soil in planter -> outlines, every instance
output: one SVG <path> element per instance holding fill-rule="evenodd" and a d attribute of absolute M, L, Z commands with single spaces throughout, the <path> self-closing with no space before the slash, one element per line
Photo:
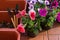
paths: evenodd
<path fill-rule="evenodd" d="M 12 32 L 8 31 L 0 31 L 0 40 L 17 40 L 17 34 L 16 33 L 11 31 Z"/>
<path fill-rule="evenodd" d="M 52 29 L 48 26 L 42 26 L 42 28 L 43 30 L 47 30 Z"/>
<path fill-rule="evenodd" d="M 32 29 L 26 29 L 26 32 L 27 36 L 32 37 L 33 37 L 37 36 L 39 32 L 38 29 L 34 28 Z"/>
<path fill-rule="evenodd" d="M 45 25 L 41 23 L 41 24 L 43 30 L 48 30 L 52 28 L 48 26 L 43 26 Z"/>
<path fill-rule="evenodd" d="M 3 22 L 0 22 L 0 28 L 14 28 L 12 23 L 9 23 L 5 21 L 1 21 Z"/>

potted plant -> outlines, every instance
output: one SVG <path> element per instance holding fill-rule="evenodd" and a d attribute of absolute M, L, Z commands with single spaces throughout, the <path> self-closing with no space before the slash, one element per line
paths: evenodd
<path fill-rule="evenodd" d="M 18 17 L 17 16 L 20 11 L 19 12 L 18 8 L 19 10 L 18 5 L 15 6 L 17 7 L 13 10 L 12 11 L 9 7 L 8 9 L 8 13 L 11 18 L 11 22 L 13 23 L 10 23 L 4 22 L 0 23 L 1 28 L 0 26 L 0 36 L 1 34 L 0 39 L 3 40 L 20 40 L 20 33 L 25 33 L 25 30 L 23 25 L 21 24 L 18 25 Z M 22 11 L 22 13 L 23 13 L 23 12 Z M 19 21 L 19 23 L 20 23 L 20 22 Z"/>
<path fill-rule="evenodd" d="M 53 25 L 56 20 L 56 16 L 59 9 L 57 8 L 58 6 L 58 2 L 56 0 L 51 2 L 52 1 L 44 0 L 45 1 L 41 0 L 27 0 L 27 5 L 28 3 L 27 8 L 29 9 L 25 11 L 27 11 L 26 17 L 24 17 L 22 18 L 22 22 L 23 24 L 27 24 L 25 28 L 26 28 L 26 31 L 29 36 L 36 36 L 40 31 L 47 30 L 54 27 L 53 26 Z"/>

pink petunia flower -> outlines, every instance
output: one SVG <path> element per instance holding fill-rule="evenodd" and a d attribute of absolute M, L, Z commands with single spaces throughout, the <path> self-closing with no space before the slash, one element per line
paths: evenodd
<path fill-rule="evenodd" d="M 26 11 L 24 10 L 22 10 L 20 14 L 22 15 L 20 16 L 25 16 L 26 15 Z"/>
<path fill-rule="evenodd" d="M 17 15 L 16 13 L 16 17 L 19 18 L 21 17 L 20 11 Z"/>
<path fill-rule="evenodd" d="M 59 23 L 60 21 L 60 12 L 58 12 L 56 19 Z"/>
<path fill-rule="evenodd" d="M 17 18 L 21 18 L 19 17 L 24 16 L 26 15 L 26 12 L 27 11 L 23 10 L 21 11 L 17 14 L 16 15 Z"/>
<path fill-rule="evenodd" d="M 48 12 L 45 8 L 40 8 L 42 9 L 38 9 L 39 15 L 42 17 L 46 17 L 46 16 Z"/>
<path fill-rule="evenodd" d="M 29 12 L 29 17 L 30 15 L 31 20 L 35 20 L 36 14 L 36 13 L 32 8 Z"/>
<path fill-rule="evenodd" d="M 24 25 L 20 23 L 17 27 L 17 30 L 22 33 L 25 33 Z"/>

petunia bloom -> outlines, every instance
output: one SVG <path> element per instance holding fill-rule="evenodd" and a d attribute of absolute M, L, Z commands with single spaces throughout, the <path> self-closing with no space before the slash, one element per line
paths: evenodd
<path fill-rule="evenodd" d="M 25 16 L 26 15 L 26 11 L 24 10 L 23 10 L 20 12 L 21 16 Z"/>
<path fill-rule="evenodd" d="M 32 0 L 27 0 L 25 1 L 30 2 Z"/>
<path fill-rule="evenodd" d="M 45 8 L 42 8 L 38 10 L 40 16 L 42 17 L 46 17 L 46 16 L 48 12 Z"/>
<path fill-rule="evenodd" d="M 26 15 L 26 11 L 24 10 L 21 11 L 17 14 L 16 15 L 17 18 L 19 18 Z"/>
<path fill-rule="evenodd" d="M 54 1 L 53 3 L 52 1 L 52 7 L 56 7 L 54 8 L 58 7 L 58 2 L 55 0 Z"/>
<path fill-rule="evenodd" d="M 21 23 L 17 26 L 17 31 L 22 32 L 20 33 L 25 33 L 24 25 Z"/>
<path fill-rule="evenodd" d="M 34 4 L 32 5 L 36 4 L 37 0 L 32 0 L 28 3 L 30 4 Z"/>
<path fill-rule="evenodd" d="M 17 15 L 16 13 L 16 17 L 19 18 L 21 17 L 20 11 Z"/>
<path fill-rule="evenodd" d="M 49 5 L 50 4 L 48 0 L 45 0 L 45 5 Z"/>
<path fill-rule="evenodd" d="M 32 9 L 29 11 L 29 15 L 31 19 L 31 20 L 35 20 L 36 15 L 36 11 L 35 13 L 34 9 Z"/>
<path fill-rule="evenodd" d="M 60 12 L 58 12 L 56 19 L 59 23 L 60 21 Z"/>
<path fill-rule="evenodd" d="M 29 7 L 29 11 L 30 9 L 34 9 L 34 5 L 29 5 L 28 9 Z"/>
<path fill-rule="evenodd" d="M 42 0 L 38 0 L 39 3 L 43 4 L 45 2 Z"/>

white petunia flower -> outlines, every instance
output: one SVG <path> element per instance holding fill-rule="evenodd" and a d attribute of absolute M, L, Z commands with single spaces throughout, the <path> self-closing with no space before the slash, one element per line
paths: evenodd
<path fill-rule="evenodd" d="M 45 2 L 42 0 L 38 0 L 39 3 L 43 4 Z"/>
<path fill-rule="evenodd" d="M 34 4 L 32 5 L 36 4 L 37 0 L 31 0 L 30 3 L 30 4 Z"/>
<path fill-rule="evenodd" d="M 29 5 L 28 9 L 29 7 L 29 11 L 30 9 L 34 9 L 34 6 L 33 5 Z"/>
<path fill-rule="evenodd" d="M 49 5 L 50 4 L 49 1 L 45 0 L 45 5 Z"/>

